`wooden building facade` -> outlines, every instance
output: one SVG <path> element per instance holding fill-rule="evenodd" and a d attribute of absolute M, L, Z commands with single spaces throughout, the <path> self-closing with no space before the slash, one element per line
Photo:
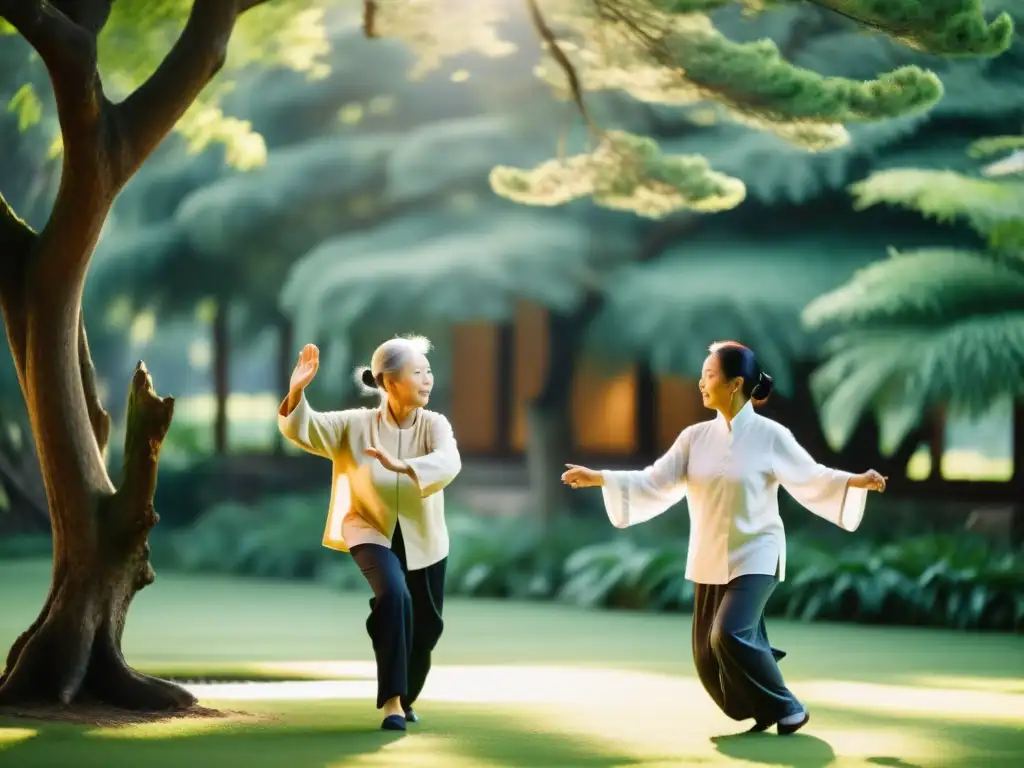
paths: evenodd
<path fill-rule="evenodd" d="M 530 403 L 543 388 L 548 356 L 547 314 L 542 307 L 524 304 L 518 308 L 514 322 L 506 325 L 479 323 L 456 325 L 451 341 L 451 418 L 464 453 L 470 459 L 517 461 L 522 459 L 527 443 L 527 415 Z M 666 450 L 683 428 L 711 416 L 702 404 L 695 378 L 655 374 L 643 363 L 612 373 L 584 361 L 576 371 L 571 402 L 572 455 L 576 460 L 610 466 L 644 466 Z M 1018 503 L 1024 496 L 1024 409 L 1016 407 L 1013 422 L 1012 477 L 959 479 L 945 478 L 941 469 L 948 435 L 941 414 L 919 429 L 909 450 L 887 460 L 877 454 L 877 432 L 869 428 L 840 454 L 830 450 L 822 434 L 806 385 L 806 374 L 815 368 L 812 361 L 797 365 L 803 385 L 791 398 L 774 396 L 763 412 L 787 425 L 818 460 L 853 470 L 874 467 L 889 473 L 891 492 L 991 503 Z M 930 461 L 924 475 L 908 479 L 906 466 L 911 456 Z"/>

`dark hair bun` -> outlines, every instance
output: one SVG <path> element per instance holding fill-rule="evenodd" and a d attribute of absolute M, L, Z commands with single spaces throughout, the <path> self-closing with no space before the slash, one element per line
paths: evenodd
<path fill-rule="evenodd" d="M 759 374 L 757 383 L 751 392 L 751 398 L 759 402 L 763 402 L 767 400 L 773 391 L 774 385 L 772 377 L 762 371 Z"/>
<path fill-rule="evenodd" d="M 361 377 L 362 383 L 367 387 L 374 390 L 378 385 L 370 369 L 366 367 L 362 372 Z"/>

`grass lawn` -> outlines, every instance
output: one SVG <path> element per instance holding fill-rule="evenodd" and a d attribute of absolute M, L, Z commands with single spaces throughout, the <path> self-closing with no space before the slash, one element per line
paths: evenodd
<path fill-rule="evenodd" d="M 696 681 L 689 656 L 688 617 L 580 611 L 560 605 L 451 600 L 446 607 L 446 626 L 431 678 L 418 708 L 423 720 L 402 738 L 377 731 L 371 650 L 364 629 L 368 595 L 337 593 L 316 585 L 163 574 L 134 603 L 124 639 L 125 654 L 135 666 L 162 675 L 227 678 L 242 675 L 276 682 L 194 685 L 205 705 L 245 714 L 221 719 L 178 720 L 110 728 L 0 719 L 0 766 L 132 766 L 333 768 L 337 766 L 409 766 L 413 768 L 550 768 L 634 766 L 870 766 L 975 768 L 1024 765 L 1024 637 L 772 621 L 772 642 L 791 654 L 781 663 L 790 685 L 814 715 L 806 731 L 785 740 L 772 734 L 717 739 L 746 729 L 718 712 Z M 32 619 L 46 596 L 49 563 L 0 563 L 0 646 L 6 647 Z"/>

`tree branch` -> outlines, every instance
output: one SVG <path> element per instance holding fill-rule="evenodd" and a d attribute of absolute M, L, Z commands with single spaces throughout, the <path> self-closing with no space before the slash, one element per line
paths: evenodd
<path fill-rule="evenodd" d="M 0 305 L 12 353 L 20 376 L 24 369 L 26 335 L 24 305 L 24 279 L 29 258 L 38 236 L 29 225 L 18 217 L 0 193 Z"/>
<path fill-rule="evenodd" d="M 20 219 L 0 192 L 0 242 L 3 246 L 0 252 L 4 261 L 8 261 L 13 257 L 18 258 L 30 249 L 36 240 L 37 235 L 27 223 Z"/>
<path fill-rule="evenodd" d="M 71 20 L 94 37 L 97 37 L 105 26 L 110 14 L 114 0 L 50 0 L 51 4 Z"/>
<path fill-rule="evenodd" d="M 153 505 L 160 449 L 171 423 L 174 409 L 174 399 L 169 396 L 160 398 L 154 391 L 152 379 L 143 361 L 139 361 L 131 382 L 127 410 L 124 455 L 123 480 L 111 508 L 116 509 L 119 503 L 133 513 L 122 518 L 129 528 L 122 534 L 145 537 L 158 520 Z"/>
<path fill-rule="evenodd" d="M 221 69 L 226 59 L 228 43 L 236 21 L 242 13 L 268 0 L 194 0 L 187 22 L 178 40 L 150 78 L 114 109 L 121 137 L 120 167 L 117 172 L 120 185 L 128 180 L 167 135 L 208 83 Z"/>
<path fill-rule="evenodd" d="M 84 318 L 84 313 L 80 312 L 79 327 L 79 362 L 82 381 L 85 393 L 89 417 L 101 454 L 105 456 L 111 429 L 111 418 L 108 412 L 103 408 L 98 392 L 96 370 L 92 359 L 87 337 Z"/>
<path fill-rule="evenodd" d="M 59 120 L 64 137 L 66 153 L 74 152 L 74 138 L 86 127 L 98 122 L 104 101 L 97 69 L 96 35 L 86 28 L 77 24 L 47 0 L 0 0 L 0 17 L 5 18 L 37 52 L 47 68 L 54 90 Z"/>

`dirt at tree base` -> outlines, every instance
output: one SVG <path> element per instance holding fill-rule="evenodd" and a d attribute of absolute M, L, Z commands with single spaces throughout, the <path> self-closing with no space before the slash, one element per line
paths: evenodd
<path fill-rule="evenodd" d="M 121 709 L 97 704 L 74 704 L 65 707 L 37 706 L 0 707 L 0 718 L 12 718 L 103 727 L 114 727 L 180 720 L 231 720 L 247 722 L 260 722 L 276 720 L 275 716 L 228 710 L 218 710 L 197 705 L 185 710 L 145 712 Z"/>

